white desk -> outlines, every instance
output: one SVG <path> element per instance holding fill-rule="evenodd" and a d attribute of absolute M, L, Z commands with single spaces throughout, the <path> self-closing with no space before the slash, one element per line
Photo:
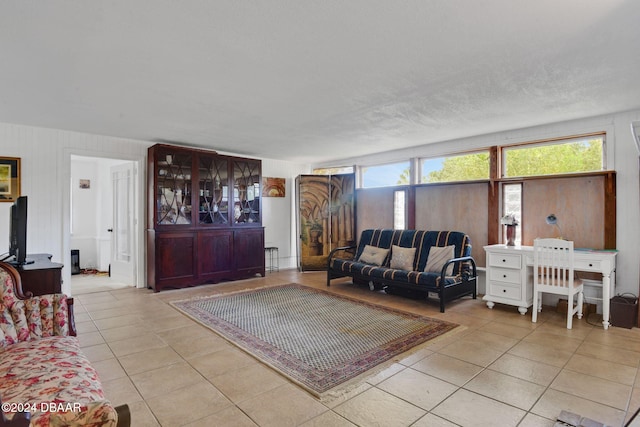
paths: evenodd
<path fill-rule="evenodd" d="M 484 246 L 486 254 L 486 294 L 483 298 L 489 308 L 493 308 L 495 302 L 517 306 L 520 313 L 524 315 L 533 303 L 533 286 L 532 267 L 534 262 L 532 246 L 517 246 L 509 247 L 503 244 Z M 616 251 L 576 250 L 574 252 L 574 271 L 594 272 L 602 274 L 602 297 L 603 325 L 605 330 L 609 328 L 610 308 L 610 299 L 615 289 Z"/>

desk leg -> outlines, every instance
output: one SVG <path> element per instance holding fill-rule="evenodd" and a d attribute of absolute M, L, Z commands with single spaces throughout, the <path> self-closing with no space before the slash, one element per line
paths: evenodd
<path fill-rule="evenodd" d="M 603 327 L 606 331 L 610 325 L 609 321 L 610 317 L 610 309 L 611 279 L 610 275 L 603 275 L 603 299 L 602 303 L 603 309 Z"/>

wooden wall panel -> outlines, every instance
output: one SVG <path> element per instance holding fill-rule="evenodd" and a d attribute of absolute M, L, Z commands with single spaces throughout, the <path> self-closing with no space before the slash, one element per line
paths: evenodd
<path fill-rule="evenodd" d="M 415 228 L 426 230 L 447 230 L 464 232 L 471 237 L 472 245 L 472 254 L 478 266 L 485 266 L 485 256 L 483 247 L 488 243 L 488 199 L 489 183 L 462 183 L 460 184 L 432 185 L 416 187 L 416 199 Z"/>
<path fill-rule="evenodd" d="M 575 247 L 585 247 L 599 249 L 605 248 L 605 186 L 606 176 L 572 177 L 558 177 L 551 179 L 541 179 L 527 180 L 523 182 L 523 225 L 521 229 L 523 245 L 532 245 L 535 237 L 559 237 L 560 233 L 557 228 L 546 223 L 546 217 L 552 213 L 556 215 L 561 232 L 561 237 L 574 241 Z"/>
<path fill-rule="evenodd" d="M 370 228 L 393 228 L 394 211 L 394 192 L 398 189 L 395 187 L 387 187 L 383 188 L 363 189 L 356 190 L 356 232 L 358 238 L 363 230 Z"/>

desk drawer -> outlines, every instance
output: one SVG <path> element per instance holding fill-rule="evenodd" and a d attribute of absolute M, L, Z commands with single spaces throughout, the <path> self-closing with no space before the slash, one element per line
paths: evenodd
<path fill-rule="evenodd" d="M 601 262 L 598 260 L 574 260 L 574 270 L 583 271 L 590 271 L 601 272 Z"/>
<path fill-rule="evenodd" d="M 506 282 L 508 283 L 521 284 L 521 270 L 518 270 L 506 268 L 494 268 L 496 267 L 490 269 L 490 275 L 489 279 L 492 281 Z"/>
<path fill-rule="evenodd" d="M 490 266 L 518 269 L 518 271 L 521 267 L 522 256 L 518 254 L 510 254 L 490 253 Z"/>
<path fill-rule="evenodd" d="M 491 295 L 498 297 L 511 299 L 516 300 L 521 300 L 522 294 L 522 290 L 520 286 L 511 286 L 492 282 L 490 285 L 491 287 Z"/>

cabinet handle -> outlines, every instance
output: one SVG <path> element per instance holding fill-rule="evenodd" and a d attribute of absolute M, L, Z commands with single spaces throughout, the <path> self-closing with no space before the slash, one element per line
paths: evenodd
<path fill-rule="evenodd" d="M 508 276 L 505 274 L 504 273 L 503 278 L 506 278 Z"/>
<path fill-rule="evenodd" d="M 590 267 L 592 267 L 594 265 L 590 263 L 589 266 Z"/>
<path fill-rule="evenodd" d="M 506 289 L 503 289 L 503 293 L 506 293 Z"/>
<path fill-rule="evenodd" d="M 502 262 L 506 262 L 506 259 L 503 259 Z"/>

